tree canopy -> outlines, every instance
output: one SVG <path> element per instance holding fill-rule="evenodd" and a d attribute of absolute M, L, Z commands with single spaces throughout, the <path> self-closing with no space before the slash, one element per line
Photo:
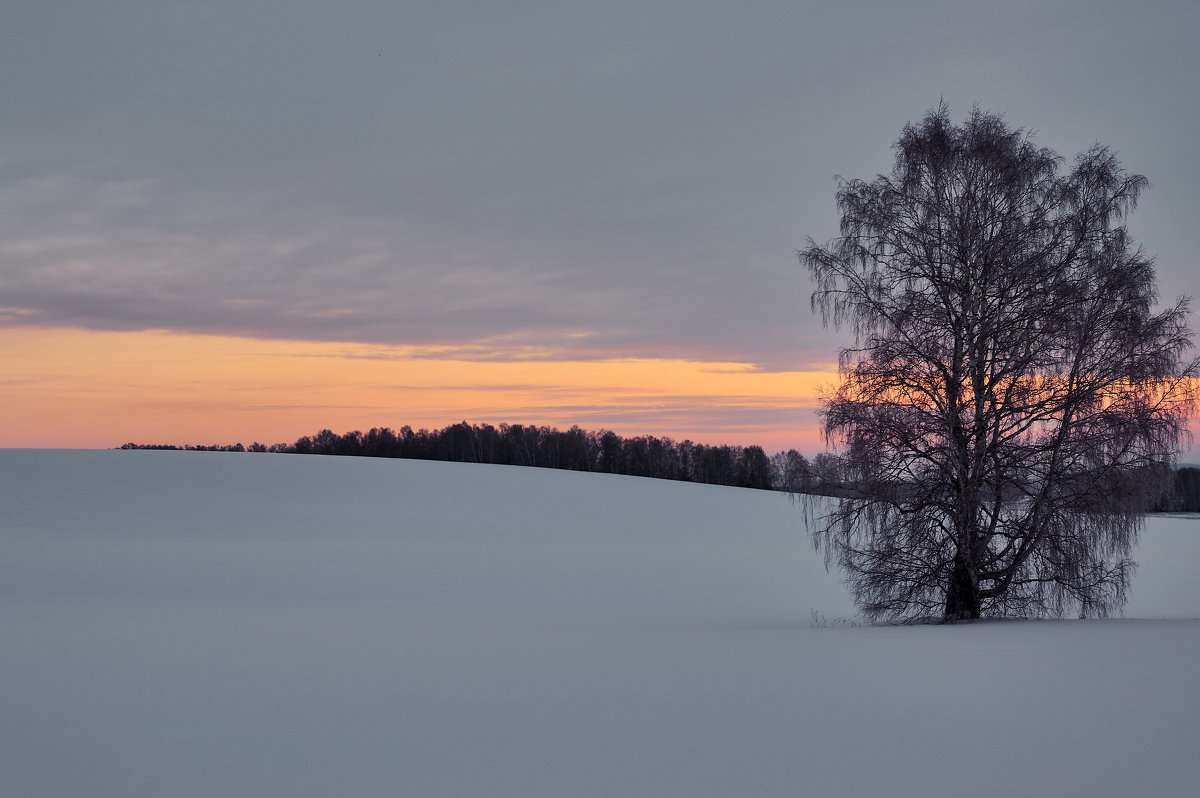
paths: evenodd
<path fill-rule="evenodd" d="M 977 107 L 957 126 L 944 102 L 901 131 L 892 172 L 869 181 L 839 179 L 840 235 L 823 247 L 811 240 L 799 255 L 815 282 L 812 305 L 827 324 L 851 326 L 856 338 L 840 355 L 840 384 L 824 401 L 824 429 L 855 494 L 815 509 L 814 540 L 843 569 L 863 614 L 872 619 L 967 619 L 991 616 L 1106 615 L 1122 607 L 1134 566 L 1131 556 L 1147 508 L 1161 496 L 1196 400 L 1197 361 L 1184 359 L 1191 345 L 1186 298 L 1159 311 L 1154 264 L 1124 226 L 1148 180 L 1123 170 L 1114 153 L 1097 144 L 1067 166 L 1057 152 L 1036 146 L 1030 134 Z"/>

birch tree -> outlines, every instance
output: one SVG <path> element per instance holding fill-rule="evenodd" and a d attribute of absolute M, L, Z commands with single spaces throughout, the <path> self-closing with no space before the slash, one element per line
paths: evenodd
<path fill-rule="evenodd" d="M 862 613 L 876 620 L 1107 615 L 1122 608 L 1133 571 L 1132 553 L 1149 504 L 1160 494 L 1196 403 L 1197 360 L 1189 360 L 1188 299 L 1159 310 L 1154 263 L 1128 233 L 1125 222 L 1147 184 L 1145 177 L 1125 172 L 1112 152 L 1097 144 L 1070 163 L 994 114 L 975 109 L 957 126 L 944 103 L 904 130 L 895 145 L 895 168 L 871 181 L 839 179 L 840 235 L 823 247 L 810 240 L 799 256 L 816 283 L 811 304 L 827 325 L 851 327 L 855 343 L 840 353 L 840 384 L 824 401 L 826 439 L 838 454 L 851 495 L 811 505 L 814 542 L 843 570 Z"/>

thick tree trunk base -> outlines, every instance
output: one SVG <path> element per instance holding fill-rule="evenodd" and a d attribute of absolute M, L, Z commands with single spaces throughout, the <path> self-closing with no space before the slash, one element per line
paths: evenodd
<path fill-rule="evenodd" d="M 956 560 L 951 580 L 948 586 L 943 621 L 949 623 L 979 619 L 981 615 L 981 599 L 979 593 L 978 582 L 969 566 L 961 560 Z"/>

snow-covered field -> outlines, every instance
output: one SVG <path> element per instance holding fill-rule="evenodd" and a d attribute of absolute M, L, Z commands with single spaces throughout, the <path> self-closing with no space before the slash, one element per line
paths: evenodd
<path fill-rule="evenodd" d="M 778 494 L 600 475 L 456 464 L 292 456 L 133 451 L 1 451 L 0 460 L 0 797 L 79 796 L 521 796 L 1192 796 L 1200 779 L 1200 519 L 1161 518 L 1150 521 L 1137 557 L 1142 563 L 1124 620 L 1011 622 L 949 627 L 855 627 L 844 589 L 810 548 L 799 510 Z"/>

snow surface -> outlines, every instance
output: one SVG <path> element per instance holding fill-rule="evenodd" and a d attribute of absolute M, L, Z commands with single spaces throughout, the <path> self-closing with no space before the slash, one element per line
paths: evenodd
<path fill-rule="evenodd" d="M 0 451 L 0 796 L 522 796 L 1194 796 L 1200 773 L 1200 520 L 1156 517 L 1148 525 L 1126 620 L 1009 622 L 947 627 L 855 627 L 845 590 L 810 547 L 799 510 L 780 494 L 611 476 L 491 466 L 299 456 L 139 451 Z"/>

